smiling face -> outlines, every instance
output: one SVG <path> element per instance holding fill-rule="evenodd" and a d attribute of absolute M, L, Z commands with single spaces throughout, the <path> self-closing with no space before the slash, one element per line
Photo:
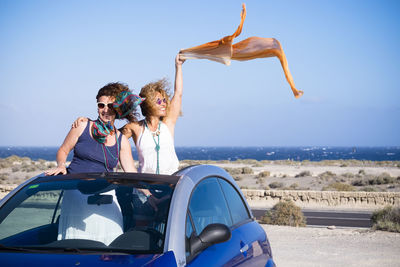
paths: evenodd
<path fill-rule="evenodd" d="M 110 96 L 103 96 L 99 97 L 97 102 L 98 104 L 98 114 L 100 118 L 103 122 L 107 122 L 110 121 L 113 123 L 114 123 L 116 115 L 115 110 L 111 108 L 110 109 L 108 104 L 112 104 L 115 100 L 115 98 Z"/>
<path fill-rule="evenodd" d="M 147 117 L 150 116 L 156 116 L 162 118 L 168 115 L 168 111 L 170 102 L 169 97 L 168 90 L 169 92 L 169 86 L 167 80 L 163 79 L 155 82 L 149 83 L 144 86 L 141 90 L 140 96 L 146 99 L 141 103 L 141 109 L 143 116 Z"/>
<path fill-rule="evenodd" d="M 153 115 L 157 116 L 162 117 L 166 116 L 167 112 L 167 100 L 165 96 L 158 92 L 157 91 L 154 98 L 155 104 L 155 111 L 154 109 L 155 114 Z"/>

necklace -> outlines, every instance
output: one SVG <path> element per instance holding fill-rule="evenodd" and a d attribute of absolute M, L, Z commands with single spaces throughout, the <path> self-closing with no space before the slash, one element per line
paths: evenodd
<path fill-rule="evenodd" d="M 114 160 L 117 160 L 117 164 L 118 166 L 119 154 L 120 150 L 118 141 L 117 137 L 117 133 L 115 131 L 115 138 L 117 146 L 117 153 L 116 157 L 115 157 L 105 144 L 106 143 L 102 143 L 102 148 L 104 159 L 104 164 L 107 172 L 110 172 L 110 169 L 113 170 L 113 166 L 109 167 L 107 154 L 106 151 L 109 153 Z"/>
<path fill-rule="evenodd" d="M 153 136 L 154 139 L 155 136 L 159 136 L 160 134 L 160 122 L 158 123 L 158 127 L 155 131 L 151 131 L 149 127 L 148 126 L 146 119 L 145 121 L 145 125 L 150 132 Z"/>
<path fill-rule="evenodd" d="M 153 140 L 155 144 L 155 148 L 157 155 L 157 161 L 156 174 L 159 174 L 160 172 L 159 163 L 159 159 L 160 141 L 160 122 L 158 122 L 158 126 L 157 130 L 153 132 L 153 131 L 150 130 L 146 121 L 145 120 L 145 125 L 148 130 L 152 133 Z M 157 137 L 157 142 L 156 139 L 156 135 Z"/>

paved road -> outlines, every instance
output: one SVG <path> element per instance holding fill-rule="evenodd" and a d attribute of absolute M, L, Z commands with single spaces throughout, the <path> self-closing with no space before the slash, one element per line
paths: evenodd
<path fill-rule="evenodd" d="M 372 225 L 370 218 L 372 213 L 367 211 L 363 212 L 354 212 L 332 211 L 323 211 L 303 210 L 303 213 L 306 218 L 308 226 L 331 226 L 331 225 L 343 227 L 361 227 L 370 228 Z M 261 219 L 267 210 L 265 209 L 252 209 L 253 214 L 257 219 Z"/>

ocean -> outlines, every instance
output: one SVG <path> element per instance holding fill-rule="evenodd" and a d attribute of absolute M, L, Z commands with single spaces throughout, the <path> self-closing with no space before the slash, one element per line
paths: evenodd
<path fill-rule="evenodd" d="M 400 161 L 400 147 L 335 147 L 323 146 L 313 147 L 308 147 L 176 147 L 176 151 L 177 155 L 180 160 L 227 160 L 234 161 L 238 159 L 273 160 L 291 160 L 300 161 L 307 160 L 311 161 L 332 160 L 348 160 L 352 159 L 359 160 L 384 161 Z M 58 147 L 20 147 L 16 146 L 4 147 L 0 147 L 0 158 L 5 158 L 14 155 L 21 157 L 28 157 L 34 160 L 42 159 L 47 160 L 55 160 Z M 134 160 L 138 158 L 135 150 L 133 150 Z M 69 161 L 72 157 L 72 152 L 68 156 Z"/>

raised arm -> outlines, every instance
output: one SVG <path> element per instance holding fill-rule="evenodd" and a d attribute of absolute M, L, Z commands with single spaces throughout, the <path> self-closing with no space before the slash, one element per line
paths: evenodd
<path fill-rule="evenodd" d="M 57 167 L 49 170 L 45 172 L 45 175 L 50 175 L 65 174 L 67 173 L 66 168 L 66 160 L 69 153 L 75 146 L 78 140 L 78 139 L 84 130 L 88 122 L 87 121 L 85 122 L 81 122 L 79 126 L 71 128 L 64 141 L 57 153 L 56 159 L 57 163 Z"/>
<path fill-rule="evenodd" d="M 174 95 L 171 101 L 168 115 L 165 119 L 164 122 L 166 123 L 170 130 L 172 135 L 173 135 L 176 122 L 179 116 L 181 111 L 182 101 L 183 85 L 182 64 L 183 64 L 185 60 L 181 58 L 180 54 L 178 54 L 175 59 L 175 78 L 174 91 Z"/>

